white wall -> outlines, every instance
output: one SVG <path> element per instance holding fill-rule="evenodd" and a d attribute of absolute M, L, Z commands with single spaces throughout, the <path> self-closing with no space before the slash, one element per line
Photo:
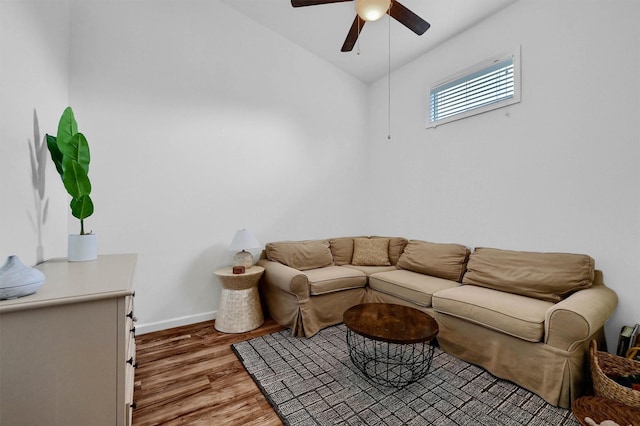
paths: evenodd
<path fill-rule="evenodd" d="M 386 195 L 383 203 L 372 198 L 370 223 L 381 233 L 401 235 L 438 242 L 459 242 L 471 247 L 483 246 L 520 250 L 588 253 L 596 260 L 596 267 L 604 272 L 605 282 L 619 294 L 619 308 L 606 327 L 610 346 L 616 341 L 621 325 L 640 322 L 638 313 L 640 262 L 640 201 L 638 187 L 640 180 L 640 68 L 639 29 L 640 3 L 634 1 L 522 0 L 392 74 L 392 141 L 386 141 L 387 79 L 376 82 L 371 90 L 369 159 L 371 187 Z M 436 81 L 519 44 L 522 50 L 522 102 L 516 105 L 427 130 L 427 91 Z"/>
<path fill-rule="evenodd" d="M 139 252 L 137 275 L 137 312 L 147 330 L 214 316 L 220 287 L 212 271 L 231 262 L 226 248 L 237 228 L 250 227 L 262 241 L 372 233 L 512 249 L 581 252 L 593 255 L 607 282 L 620 296 L 619 308 L 607 328 L 611 342 L 623 323 L 640 322 L 635 305 L 640 254 L 639 147 L 640 83 L 639 30 L 633 19 L 640 11 L 636 1 L 522 0 L 393 74 L 392 141 L 387 140 L 386 78 L 369 88 L 216 1 L 107 2 L 74 1 L 70 12 L 66 1 L 0 1 L 0 255 L 18 254 L 28 265 L 37 262 L 38 231 L 29 218 L 36 215 L 29 166 L 29 141 L 33 142 L 33 109 L 38 112 L 40 133 L 55 132 L 59 115 L 68 103 L 74 107 L 81 130 L 88 136 L 93 155 L 91 173 L 97 212 L 86 222 L 99 236 L 100 253 Z M 427 90 L 434 81 L 516 45 L 522 46 L 523 91 L 521 104 L 426 131 Z M 68 218 L 68 199 L 50 163 L 45 187 L 50 209 L 42 233 L 44 259 L 66 255 L 66 233 L 77 231 L 77 220 Z"/>
<path fill-rule="evenodd" d="M 213 271 L 232 262 L 227 248 L 237 228 L 250 228 L 262 243 L 284 239 L 316 238 L 367 232 L 362 221 L 364 198 L 361 192 L 364 166 L 367 86 L 219 2 L 190 0 L 142 2 L 72 2 L 70 100 L 81 130 L 86 134 L 92 150 L 91 176 L 96 213 L 85 223 L 98 234 L 99 253 L 139 252 L 136 279 L 136 308 L 143 332 L 214 316 L 221 286 Z"/>
<path fill-rule="evenodd" d="M 64 1 L 34 2 L 1 0 L 0 5 L 0 267 L 8 255 L 17 255 L 24 264 L 31 266 L 46 258 L 66 256 L 67 215 L 68 203 L 62 183 L 47 154 L 36 165 L 44 165 L 44 169 L 40 169 L 44 179 L 34 185 L 43 189 L 40 194 L 34 187 L 30 157 L 30 147 L 42 144 L 46 132 L 56 134 L 58 120 L 68 101 L 68 18 L 68 3 Z"/>

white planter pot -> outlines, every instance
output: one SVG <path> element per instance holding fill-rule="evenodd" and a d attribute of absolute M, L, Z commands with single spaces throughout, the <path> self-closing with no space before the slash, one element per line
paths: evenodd
<path fill-rule="evenodd" d="M 96 234 L 85 234 L 87 235 L 70 234 L 68 237 L 68 261 L 72 262 L 77 261 L 88 261 L 97 259 L 97 239 Z"/>

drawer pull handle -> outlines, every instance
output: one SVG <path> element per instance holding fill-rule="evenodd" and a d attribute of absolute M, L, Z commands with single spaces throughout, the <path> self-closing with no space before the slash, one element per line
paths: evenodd
<path fill-rule="evenodd" d="M 136 329 L 135 325 L 134 327 L 130 329 L 130 333 L 131 332 L 135 334 Z"/>
<path fill-rule="evenodd" d="M 132 311 L 130 312 L 129 312 L 126 316 L 131 319 L 132 319 L 133 322 L 137 322 L 137 316 L 136 318 L 133 314 L 133 311 Z"/>
<path fill-rule="evenodd" d="M 131 409 L 136 409 L 137 405 L 137 404 L 135 401 L 130 404 Z"/>
<path fill-rule="evenodd" d="M 133 357 L 130 357 L 126 362 L 132 366 L 132 367 L 136 368 L 138 367 L 138 363 L 136 361 L 134 364 L 134 360 Z"/>

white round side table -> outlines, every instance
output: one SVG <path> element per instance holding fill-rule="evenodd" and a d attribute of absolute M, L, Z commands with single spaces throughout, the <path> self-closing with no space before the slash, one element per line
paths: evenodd
<path fill-rule="evenodd" d="M 215 272 L 222 284 L 222 291 L 214 325 L 216 330 L 227 333 L 240 333 L 252 330 L 263 324 L 264 320 L 257 284 L 265 269 L 260 266 L 251 266 L 242 274 L 233 274 L 232 267 L 221 268 Z"/>

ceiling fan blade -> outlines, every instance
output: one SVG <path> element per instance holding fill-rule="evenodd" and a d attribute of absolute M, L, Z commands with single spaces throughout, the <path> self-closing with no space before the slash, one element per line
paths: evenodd
<path fill-rule="evenodd" d="M 392 17 L 404 25 L 418 35 L 422 35 L 430 26 L 430 24 L 410 10 L 398 2 L 393 0 L 392 5 L 389 12 Z"/>
<path fill-rule="evenodd" d="M 293 7 L 300 7 L 318 5 L 342 2 L 351 1 L 353 0 L 291 0 L 291 3 Z"/>
<path fill-rule="evenodd" d="M 342 52 L 348 52 L 352 50 L 364 25 L 367 21 L 362 20 L 357 14 L 341 49 Z"/>

